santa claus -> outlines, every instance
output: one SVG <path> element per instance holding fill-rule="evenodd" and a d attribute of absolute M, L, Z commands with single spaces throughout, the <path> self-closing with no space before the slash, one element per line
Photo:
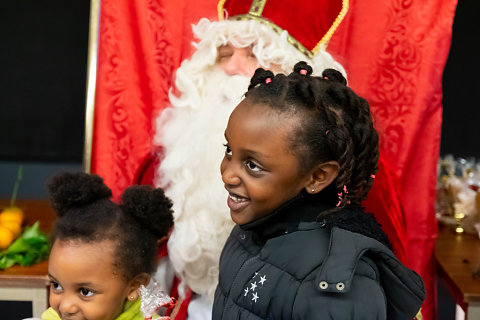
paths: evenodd
<path fill-rule="evenodd" d="M 227 195 L 220 176 L 219 166 L 224 153 L 224 139 L 223 134 L 230 113 L 240 101 L 256 68 L 263 67 L 276 72 L 289 72 L 297 61 L 303 60 L 312 65 L 315 73 L 320 74 L 326 68 L 334 68 L 345 74 L 344 69 L 325 49 L 329 39 L 348 9 L 339 1 L 320 1 L 304 6 L 295 6 L 295 14 L 286 16 L 288 1 L 255 1 L 251 2 L 219 1 L 219 21 L 201 20 L 192 28 L 197 39 L 196 50 L 190 59 L 183 62 L 176 73 L 176 94 L 170 93 L 171 106 L 165 109 L 157 119 L 155 143 L 160 149 L 155 158 L 160 159 L 154 178 L 154 185 L 165 188 L 167 195 L 173 200 L 175 225 L 168 242 L 168 259 L 163 259 L 156 277 L 161 282 L 169 284 L 174 274 L 179 278 L 178 294 L 183 303 L 175 318 L 210 319 L 214 293 L 217 283 L 219 257 L 224 244 L 233 226 L 226 203 Z M 317 18 L 308 22 L 309 30 L 302 30 L 302 19 L 313 15 Z M 312 25 L 312 21 L 318 21 L 317 25 Z"/>

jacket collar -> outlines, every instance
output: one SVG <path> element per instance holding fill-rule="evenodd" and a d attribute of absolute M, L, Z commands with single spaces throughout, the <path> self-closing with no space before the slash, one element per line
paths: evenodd
<path fill-rule="evenodd" d="M 334 205 L 329 204 L 326 198 L 326 194 L 322 192 L 314 195 L 308 193 L 303 189 L 298 195 L 286 202 L 270 213 L 253 221 L 239 226 L 243 230 L 248 231 L 252 231 L 264 240 L 297 230 L 300 222 L 315 222 L 321 214 L 327 210 L 334 208 Z"/>
<path fill-rule="evenodd" d="M 367 213 L 358 205 L 349 205 L 343 208 L 339 211 L 331 212 L 335 207 L 331 200 L 331 195 L 328 189 L 316 194 L 312 195 L 303 190 L 296 196 L 286 202 L 270 213 L 262 217 L 250 222 L 239 226 L 242 230 L 248 231 L 252 231 L 256 242 L 262 243 L 271 238 L 298 230 L 299 222 L 313 222 L 318 221 L 321 226 L 328 228 L 338 227 L 349 231 L 358 233 L 377 240 L 382 243 L 390 249 L 393 248 L 387 236 L 383 231 L 380 224 L 376 220 L 373 214 Z"/>

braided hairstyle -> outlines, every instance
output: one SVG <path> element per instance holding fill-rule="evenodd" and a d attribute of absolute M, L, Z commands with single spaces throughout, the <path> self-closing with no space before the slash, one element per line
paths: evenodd
<path fill-rule="evenodd" d="M 335 181 L 335 186 L 338 197 L 337 207 L 342 207 L 349 203 L 360 204 L 367 196 L 373 182 L 373 178 L 378 169 L 378 134 L 374 128 L 369 106 L 366 100 L 356 95 L 346 84 L 346 80 L 341 73 L 333 69 L 324 70 L 321 77 L 310 76 L 313 70 L 307 63 L 302 61 L 296 64 L 292 73 L 287 76 L 283 74 L 274 75 L 271 71 L 260 68 L 256 70 L 245 95 L 251 102 L 264 104 L 279 112 L 299 116 L 301 122 L 295 130 L 290 142 L 293 151 L 299 155 L 301 172 L 306 172 L 312 169 L 317 165 L 329 161 L 337 161 L 340 167 L 338 176 Z"/>
<path fill-rule="evenodd" d="M 114 265 L 128 281 L 136 275 L 144 272 L 150 274 L 156 270 L 156 258 L 158 250 L 158 240 L 166 236 L 173 224 L 172 203 L 165 195 L 162 189 L 153 189 L 148 186 L 131 186 L 123 192 L 121 205 L 111 201 L 112 192 L 98 175 L 82 173 L 61 173 L 53 178 L 48 185 L 52 206 L 57 213 L 57 217 L 52 236 L 52 241 L 58 240 L 65 241 L 79 241 L 83 243 L 94 243 L 109 240 L 114 244 Z"/>

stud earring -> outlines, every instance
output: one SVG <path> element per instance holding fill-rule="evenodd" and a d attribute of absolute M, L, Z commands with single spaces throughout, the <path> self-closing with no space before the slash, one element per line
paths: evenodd
<path fill-rule="evenodd" d="M 134 296 L 130 296 L 130 300 L 132 301 L 136 298 Z"/>
<path fill-rule="evenodd" d="M 312 194 L 314 191 L 315 193 L 315 189 L 311 189 Z"/>

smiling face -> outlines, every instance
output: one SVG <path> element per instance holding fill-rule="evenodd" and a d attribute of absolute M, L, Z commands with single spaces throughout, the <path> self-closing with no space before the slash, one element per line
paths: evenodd
<path fill-rule="evenodd" d="M 108 240 L 90 244 L 71 241 L 61 241 L 57 239 L 52 248 L 49 260 L 49 277 L 51 282 L 49 300 L 50 304 L 62 319 L 111 320 L 115 319 L 122 311 L 127 298 L 132 295 L 136 295 L 135 289 L 132 285 L 133 281 L 127 282 L 123 276 L 114 270 L 114 245 Z"/>
<path fill-rule="evenodd" d="M 226 141 L 226 151 L 221 166 L 222 179 L 229 194 L 227 202 L 230 210 L 232 220 L 238 224 L 244 224 L 250 222 L 267 214 L 298 194 L 304 188 L 311 183 L 311 173 L 299 174 L 299 162 L 296 155 L 291 151 L 289 141 L 299 120 L 297 116 L 288 114 L 279 114 L 266 105 L 258 104 L 253 104 L 247 100 L 241 102 L 231 114 L 225 133 Z"/>

